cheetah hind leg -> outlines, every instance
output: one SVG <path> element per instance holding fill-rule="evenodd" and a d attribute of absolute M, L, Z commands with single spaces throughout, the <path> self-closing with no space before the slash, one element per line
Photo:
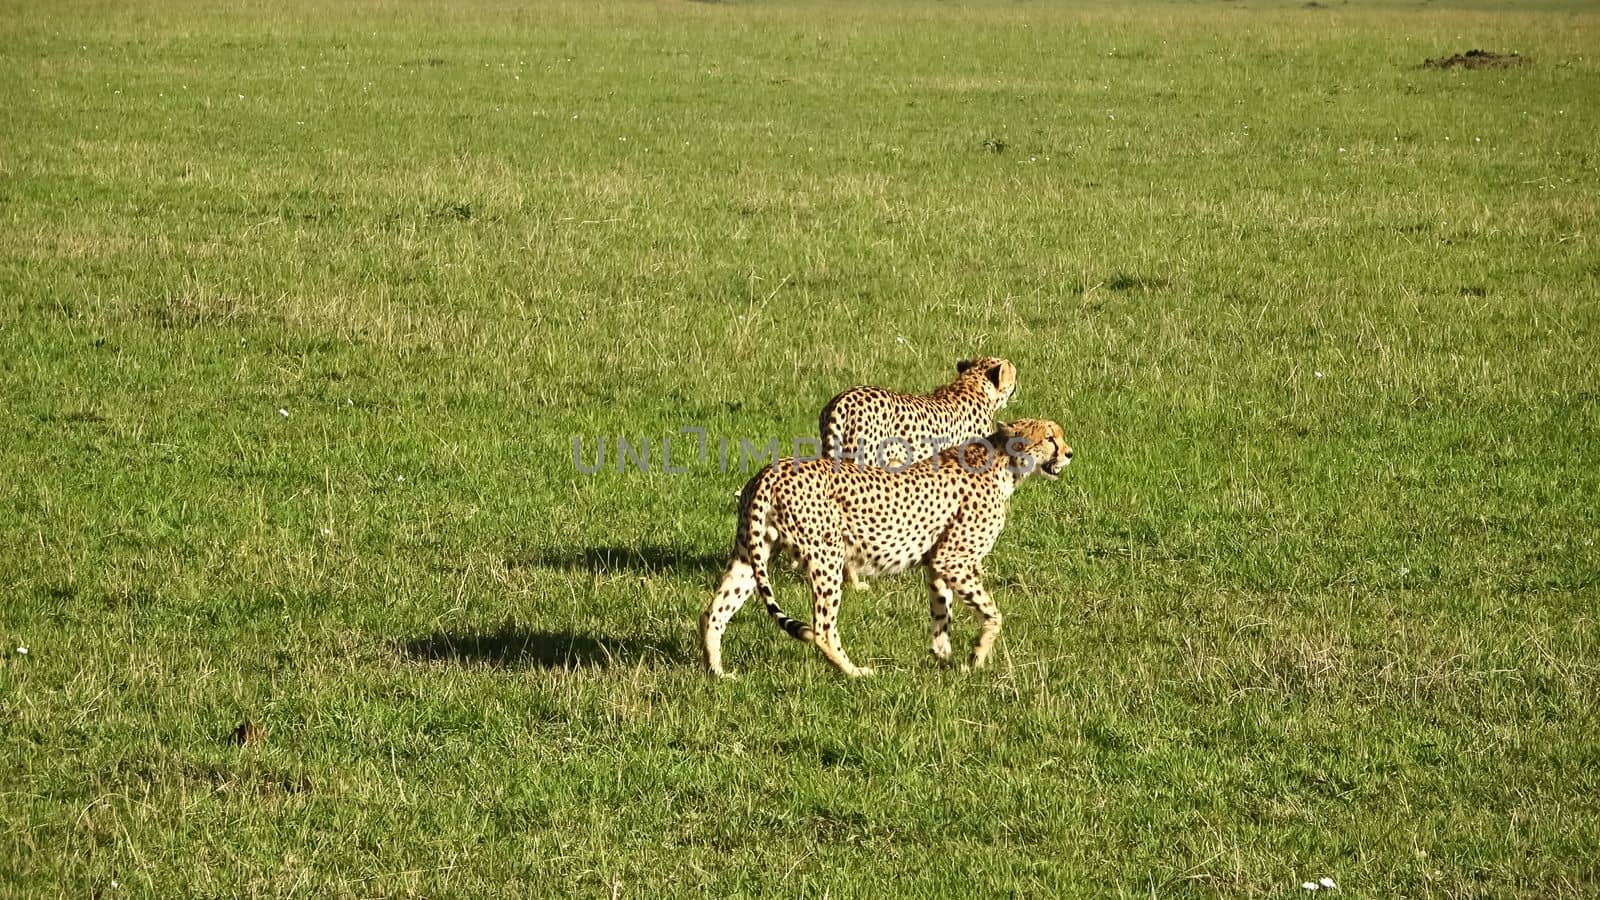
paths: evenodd
<path fill-rule="evenodd" d="M 701 617 L 700 626 L 705 665 L 711 674 L 722 677 L 732 677 L 722 668 L 721 639 L 730 619 L 757 589 L 761 572 L 745 559 L 736 557 L 729 565 L 716 592 Z"/>

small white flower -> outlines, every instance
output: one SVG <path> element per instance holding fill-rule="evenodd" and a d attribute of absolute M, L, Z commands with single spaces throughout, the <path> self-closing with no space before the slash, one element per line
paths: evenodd
<path fill-rule="evenodd" d="M 1333 878 L 1324 876 L 1319 881 L 1320 886 L 1327 889 L 1336 889 L 1337 885 Z"/>
<path fill-rule="evenodd" d="M 347 398 L 346 405 L 348 407 L 353 406 L 353 399 Z"/>
<path fill-rule="evenodd" d="M 1325 373 L 1319 370 L 1314 372 L 1316 378 L 1320 379 L 1325 377 Z"/>
<path fill-rule="evenodd" d="M 324 527 L 320 529 L 320 533 L 324 536 L 331 536 L 332 532 L 330 528 Z"/>
<path fill-rule="evenodd" d="M 1315 882 L 1308 881 L 1302 883 L 1301 887 L 1305 890 L 1310 891 L 1315 891 L 1319 889 L 1320 885 Z"/>
<path fill-rule="evenodd" d="M 283 417 L 289 417 L 289 412 L 284 408 L 279 408 L 278 413 Z"/>
<path fill-rule="evenodd" d="M 29 655 L 29 649 L 25 646 L 18 646 L 15 651 L 20 655 Z"/>
<path fill-rule="evenodd" d="M 398 475 L 396 478 L 397 483 L 398 482 L 403 482 L 406 478 L 402 475 Z"/>

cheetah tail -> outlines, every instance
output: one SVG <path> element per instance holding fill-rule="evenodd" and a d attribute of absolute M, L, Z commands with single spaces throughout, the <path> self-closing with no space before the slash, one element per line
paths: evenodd
<path fill-rule="evenodd" d="M 742 546 L 748 554 L 756 587 L 768 612 L 777 626 L 792 638 L 804 642 L 811 642 L 812 632 L 810 627 L 786 615 L 776 602 L 769 578 L 768 564 L 774 544 L 766 538 L 766 524 L 769 502 L 758 489 L 748 497 L 746 507 L 747 512 L 739 536 Z"/>
<path fill-rule="evenodd" d="M 823 458 L 837 458 L 843 446 L 843 421 L 847 418 L 847 414 L 836 410 L 845 395 L 841 394 L 829 401 L 819 415 L 818 435 L 821 440 L 820 450 Z"/>
<path fill-rule="evenodd" d="M 810 627 L 786 615 L 776 602 L 768 577 L 767 566 L 768 548 L 761 548 L 761 552 L 753 554 L 752 564 L 757 589 L 770 615 L 777 626 L 791 637 L 802 642 L 811 642 L 813 632 Z"/>

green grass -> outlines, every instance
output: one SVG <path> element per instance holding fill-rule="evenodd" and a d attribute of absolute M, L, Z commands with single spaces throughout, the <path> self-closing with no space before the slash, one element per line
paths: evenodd
<path fill-rule="evenodd" d="M 1290 896 L 1327 874 L 1351 897 L 1580 897 L 1600 892 L 1599 592 L 1600 256 L 1596 255 L 1600 14 L 1582 4 L 998 3 L 743 3 L 231 5 L 165 0 L 135 5 L 4 3 L 0 35 L 0 895 L 4 896 Z M 1009 414 L 1060 420 L 1078 454 L 1061 482 L 1025 485 L 987 570 L 1007 624 L 990 671 L 943 673 L 927 658 L 925 589 L 913 574 L 846 598 L 845 646 L 878 676 L 850 683 L 747 608 L 724 645 L 740 681 L 714 684 L 699 671 L 693 630 L 731 541 L 739 471 L 577 473 L 571 438 L 653 438 L 695 425 L 732 440 L 809 435 L 825 399 L 854 382 L 927 389 L 977 352 L 1012 358 L 1023 386 Z M 1476 47 L 1524 53 L 1532 64 L 1500 71 L 1423 71 L 1421 61 Z M 225 739 L 247 717 L 268 733 L 244 748 Z M 780 572 L 780 601 L 803 611 L 802 587 Z"/>

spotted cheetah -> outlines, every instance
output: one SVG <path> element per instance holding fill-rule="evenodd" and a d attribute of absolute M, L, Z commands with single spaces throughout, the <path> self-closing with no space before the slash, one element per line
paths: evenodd
<path fill-rule="evenodd" d="M 957 378 L 925 395 L 909 395 L 878 387 L 860 386 L 848 389 L 831 399 L 818 417 L 823 456 L 851 458 L 863 463 L 896 467 L 925 458 L 968 439 L 989 435 L 995 411 L 1005 406 L 1017 388 L 1016 368 L 1007 360 L 990 357 L 956 362 Z"/>
<path fill-rule="evenodd" d="M 845 566 L 874 574 L 890 574 L 921 564 L 929 567 L 931 652 L 941 664 L 950 660 L 949 618 L 951 597 L 958 596 L 983 619 L 969 663 L 975 668 L 985 664 L 1003 620 L 981 583 L 979 567 L 1005 525 L 1008 500 L 1019 482 L 1040 472 L 1053 481 L 1073 456 L 1060 427 L 1049 420 L 1019 420 L 980 440 L 969 441 L 899 471 L 834 459 L 781 459 L 758 472 L 742 491 L 733 557 L 700 621 L 705 663 L 711 672 L 722 676 L 721 639 L 730 618 L 757 591 L 777 625 L 795 639 L 815 644 L 824 656 L 849 676 L 868 675 L 871 670 L 853 665 L 843 650 L 836 623 Z M 768 577 L 768 562 L 775 548 L 793 550 L 815 596 L 810 627 L 786 616 L 776 604 Z"/>
<path fill-rule="evenodd" d="M 1016 368 L 1009 361 L 991 356 L 956 362 L 957 379 L 925 395 L 909 395 L 874 386 L 854 386 L 831 399 L 819 415 L 819 433 L 824 457 L 852 459 L 860 463 L 895 468 L 926 458 L 966 440 L 989 435 L 996 410 L 1005 407 L 1017 388 Z M 851 589 L 864 590 L 866 585 L 852 567 L 844 572 Z"/>

